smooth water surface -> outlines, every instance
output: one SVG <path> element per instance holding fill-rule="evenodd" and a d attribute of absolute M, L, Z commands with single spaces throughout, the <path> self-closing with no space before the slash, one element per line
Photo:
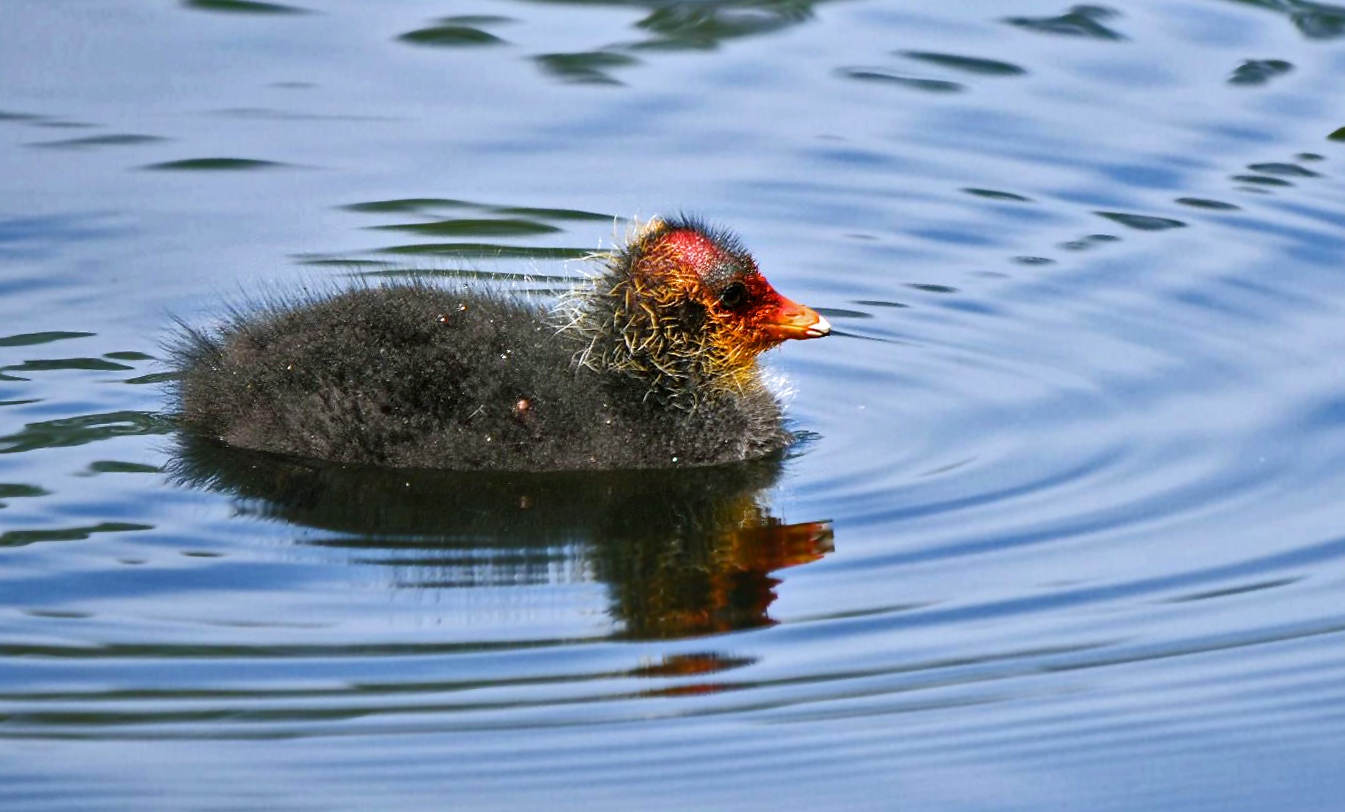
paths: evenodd
<path fill-rule="evenodd" d="M 1101 8 L 1035 0 L 937 4 L 877 0 L 312 2 L 5 0 L 0 16 L 0 805 L 6 810 L 576 809 L 1330 810 L 1345 792 L 1345 463 L 1345 7 L 1297 0 L 1132 0 Z M 179 318 L 203 325 L 246 298 L 415 273 L 556 292 L 584 273 L 583 255 L 621 239 L 634 219 L 684 209 L 736 228 L 779 290 L 824 312 L 838 334 L 772 354 L 800 441 L 783 462 L 719 470 L 525 477 L 348 470 L 203 446 L 173 434 L 161 348 Z"/>

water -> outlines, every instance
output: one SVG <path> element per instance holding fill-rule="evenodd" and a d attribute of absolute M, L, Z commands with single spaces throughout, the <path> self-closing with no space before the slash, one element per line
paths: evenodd
<path fill-rule="evenodd" d="M 1126 1 L 1106 9 L 1041 2 L 404 3 L 8 2 L 0 13 L 0 790 L 4 809 L 369 809 L 1335 809 L 1342 789 L 1345 543 L 1345 376 L 1345 192 L 1336 169 L 1345 158 L 1345 7 L 1306 2 Z M 340 471 L 196 447 L 171 433 L 158 358 L 175 316 L 205 324 L 228 301 L 368 274 L 463 273 L 550 290 L 583 272 L 575 258 L 624 234 L 624 217 L 690 210 L 737 229 L 779 291 L 821 310 L 840 334 L 775 352 L 770 366 L 790 383 L 793 426 L 808 435 L 781 465 L 637 476 L 472 477 Z"/>

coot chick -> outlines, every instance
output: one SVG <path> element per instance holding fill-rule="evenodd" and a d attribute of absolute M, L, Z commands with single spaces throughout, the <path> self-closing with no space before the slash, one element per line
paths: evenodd
<path fill-rule="evenodd" d="M 822 338 L 831 328 L 821 315 L 776 293 L 735 236 L 690 218 L 651 221 L 623 249 L 604 255 L 603 271 L 551 311 L 524 295 L 476 288 L 443 289 L 421 282 L 351 289 L 334 295 L 279 301 L 235 313 L 215 332 L 188 329 L 173 348 L 179 417 L 185 428 L 228 445 L 346 463 L 442 469 L 560 470 L 711 465 L 760 458 L 779 452 L 790 443 L 778 399 L 763 383 L 755 361 L 760 353 L 788 339 Z"/>

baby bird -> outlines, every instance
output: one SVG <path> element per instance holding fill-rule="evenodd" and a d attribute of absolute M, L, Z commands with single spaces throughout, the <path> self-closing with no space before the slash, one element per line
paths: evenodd
<path fill-rule="evenodd" d="M 650 221 L 625 247 L 605 256 L 605 268 L 590 283 L 566 295 L 553 312 L 523 295 L 473 288 L 444 289 L 421 282 L 357 288 L 330 296 L 272 303 L 247 312 L 238 311 L 217 331 L 186 330 L 171 351 L 177 371 L 174 398 L 184 428 L 226 445 L 352 464 L 463 470 L 578 470 L 717 465 L 776 455 L 791 442 L 778 399 L 761 380 L 756 358 L 785 340 L 825 337 L 831 329 L 825 317 L 776 293 L 735 236 L 689 217 Z"/>

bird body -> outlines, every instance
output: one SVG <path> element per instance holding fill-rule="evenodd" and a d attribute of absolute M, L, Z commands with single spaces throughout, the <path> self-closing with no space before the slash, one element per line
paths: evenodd
<path fill-rule="evenodd" d="M 777 397 L 761 382 L 755 356 L 784 339 L 826 336 L 830 326 L 819 315 L 776 294 L 735 239 L 692 220 L 654 221 L 607 261 L 604 271 L 552 312 L 523 295 L 476 288 L 445 289 L 421 282 L 359 288 L 236 312 L 217 332 L 188 330 L 174 350 L 178 375 L 176 395 L 183 426 L 227 445 L 346 463 L 464 470 L 563 470 L 710 465 L 766 457 L 790 443 Z"/>

